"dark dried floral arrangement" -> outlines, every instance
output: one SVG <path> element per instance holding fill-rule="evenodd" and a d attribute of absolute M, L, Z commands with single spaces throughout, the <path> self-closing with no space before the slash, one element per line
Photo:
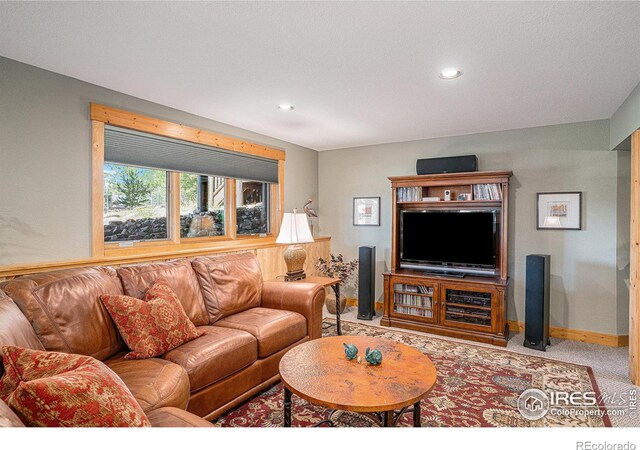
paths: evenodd
<path fill-rule="evenodd" d="M 335 255 L 330 253 L 330 261 L 326 261 L 323 257 L 319 257 L 315 266 L 317 270 L 325 276 L 335 278 L 340 278 L 344 284 L 354 273 L 358 267 L 358 260 L 356 259 L 349 261 L 344 261 L 344 256 L 341 254 Z"/>

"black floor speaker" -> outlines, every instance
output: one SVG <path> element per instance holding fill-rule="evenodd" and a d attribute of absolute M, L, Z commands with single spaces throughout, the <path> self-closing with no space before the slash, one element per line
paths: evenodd
<path fill-rule="evenodd" d="M 448 173 L 471 172 L 477 171 L 477 155 L 466 155 L 464 156 L 446 157 L 419 159 L 417 160 L 416 169 L 418 175 Z"/>
<path fill-rule="evenodd" d="M 364 246 L 359 248 L 359 268 L 358 291 L 358 311 L 357 318 L 361 320 L 372 320 L 375 315 L 375 254 L 376 246 Z"/>
<path fill-rule="evenodd" d="M 526 284 L 525 307 L 525 333 L 524 346 L 529 348 L 546 351 L 546 346 L 550 345 L 549 334 L 550 285 L 550 255 L 528 255 L 526 258 Z"/>

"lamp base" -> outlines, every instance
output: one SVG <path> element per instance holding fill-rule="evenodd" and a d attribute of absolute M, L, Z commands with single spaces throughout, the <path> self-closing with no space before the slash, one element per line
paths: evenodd
<path fill-rule="evenodd" d="M 285 277 L 285 281 L 293 281 L 306 278 L 306 275 L 304 271 L 304 264 L 307 256 L 304 248 L 298 245 L 290 245 L 285 251 L 283 255 L 287 268 L 287 273 Z"/>
<path fill-rule="evenodd" d="M 304 271 L 297 271 L 295 272 L 288 272 L 285 276 L 285 281 L 294 281 L 301 280 L 306 278 L 306 275 Z"/>

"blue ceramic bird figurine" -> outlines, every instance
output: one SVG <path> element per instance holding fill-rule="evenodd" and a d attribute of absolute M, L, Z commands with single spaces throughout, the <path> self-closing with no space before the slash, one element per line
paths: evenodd
<path fill-rule="evenodd" d="M 382 353 L 377 349 L 372 350 L 374 351 L 370 351 L 370 348 L 366 348 L 365 358 L 367 362 L 373 365 L 377 365 L 381 364 L 382 360 Z"/>
<path fill-rule="evenodd" d="M 343 343 L 345 349 L 345 353 L 348 360 L 352 360 L 357 357 L 358 351 L 357 347 L 353 344 L 352 343 L 347 345 L 346 343 Z"/>

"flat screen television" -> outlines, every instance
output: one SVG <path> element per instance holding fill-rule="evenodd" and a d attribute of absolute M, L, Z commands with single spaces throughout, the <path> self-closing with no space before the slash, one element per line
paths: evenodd
<path fill-rule="evenodd" d="M 416 211 L 406 210 L 401 212 L 400 223 L 400 267 L 429 271 L 492 276 L 496 274 L 496 264 L 497 214 L 495 210 L 430 210 Z"/>

